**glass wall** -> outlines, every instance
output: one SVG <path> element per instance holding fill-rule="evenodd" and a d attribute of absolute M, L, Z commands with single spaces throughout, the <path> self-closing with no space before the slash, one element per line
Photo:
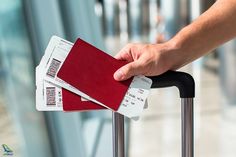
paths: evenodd
<path fill-rule="evenodd" d="M 36 111 L 35 106 L 35 67 L 39 62 L 43 54 L 49 40 L 52 35 L 57 35 L 73 42 L 79 37 L 104 50 L 104 46 L 99 18 L 96 16 L 94 11 L 95 1 L 72 0 L 68 1 L 46 0 L 2 0 L 0 6 L 0 17 L 1 21 L 0 28 L 0 94 L 1 125 L 0 144 L 5 144 L 13 151 L 14 155 L 19 157 L 42 156 L 48 157 L 53 156 L 60 157 L 73 156 L 77 155 L 83 157 L 89 156 L 93 157 L 98 156 L 111 156 L 111 115 L 110 111 L 104 111 L 77 113 L 41 112 Z"/>
<path fill-rule="evenodd" d="M 51 156 L 50 146 L 47 131 L 43 114 L 35 110 L 34 77 L 34 59 L 32 55 L 33 50 L 30 43 L 29 32 L 28 32 L 22 4 L 21 0 L 2 0 L 0 6 L 0 17 L 1 21 L 0 28 L 0 67 L 1 97 L 0 101 L 1 115 L 1 132 L 0 143 L 8 145 L 13 151 L 16 156 Z"/>

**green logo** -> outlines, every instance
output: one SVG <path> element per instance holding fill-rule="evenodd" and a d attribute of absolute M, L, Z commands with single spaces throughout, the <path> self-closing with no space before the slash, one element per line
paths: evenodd
<path fill-rule="evenodd" d="M 9 148 L 10 147 L 5 144 L 2 144 L 2 145 L 4 152 L 3 154 L 4 156 L 13 155 L 13 151 Z"/>

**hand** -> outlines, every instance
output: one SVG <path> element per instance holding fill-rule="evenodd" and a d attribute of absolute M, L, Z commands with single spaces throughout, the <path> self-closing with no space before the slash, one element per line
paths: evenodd
<path fill-rule="evenodd" d="M 117 70 L 114 74 L 114 79 L 118 81 L 126 80 L 127 79 L 133 76 L 137 75 L 141 75 L 150 76 L 159 75 L 169 70 L 170 70 L 173 57 L 171 61 L 170 55 L 169 55 L 172 51 L 170 44 L 166 43 L 162 44 L 129 44 L 124 47 L 115 57 L 115 59 L 128 61 L 129 63 Z"/>

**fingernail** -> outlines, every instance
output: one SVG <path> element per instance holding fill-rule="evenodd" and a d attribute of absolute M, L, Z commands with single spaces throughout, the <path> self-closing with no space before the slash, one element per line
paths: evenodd
<path fill-rule="evenodd" d="M 114 74 L 114 79 L 118 81 L 122 79 L 123 75 L 121 71 L 122 70 L 117 70 Z"/>

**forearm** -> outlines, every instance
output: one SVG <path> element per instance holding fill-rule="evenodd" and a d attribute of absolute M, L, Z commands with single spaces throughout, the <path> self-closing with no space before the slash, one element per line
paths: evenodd
<path fill-rule="evenodd" d="M 117 70 L 114 74 L 114 78 L 119 81 L 128 79 L 132 76 L 139 75 L 153 76 L 162 74 L 168 70 L 175 70 L 185 65 L 209 52 L 221 44 L 235 37 L 236 35 L 236 0 L 218 0 L 210 9 L 203 14 L 191 24 L 182 29 L 177 35 L 167 42 L 162 44 L 129 44 L 122 49 L 116 56 L 116 59 L 129 61 L 129 63 Z"/>
<path fill-rule="evenodd" d="M 168 43 L 172 45 L 173 48 L 177 50 L 172 52 L 174 52 L 172 56 L 176 58 L 176 62 L 169 66 L 172 69 L 177 69 L 182 66 L 200 57 L 214 49 L 221 44 L 235 37 L 236 35 L 236 0 L 218 0 L 209 10 L 204 13 L 197 19 L 191 24 L 182 29 L 176 36 L 171 39 Z"/>

